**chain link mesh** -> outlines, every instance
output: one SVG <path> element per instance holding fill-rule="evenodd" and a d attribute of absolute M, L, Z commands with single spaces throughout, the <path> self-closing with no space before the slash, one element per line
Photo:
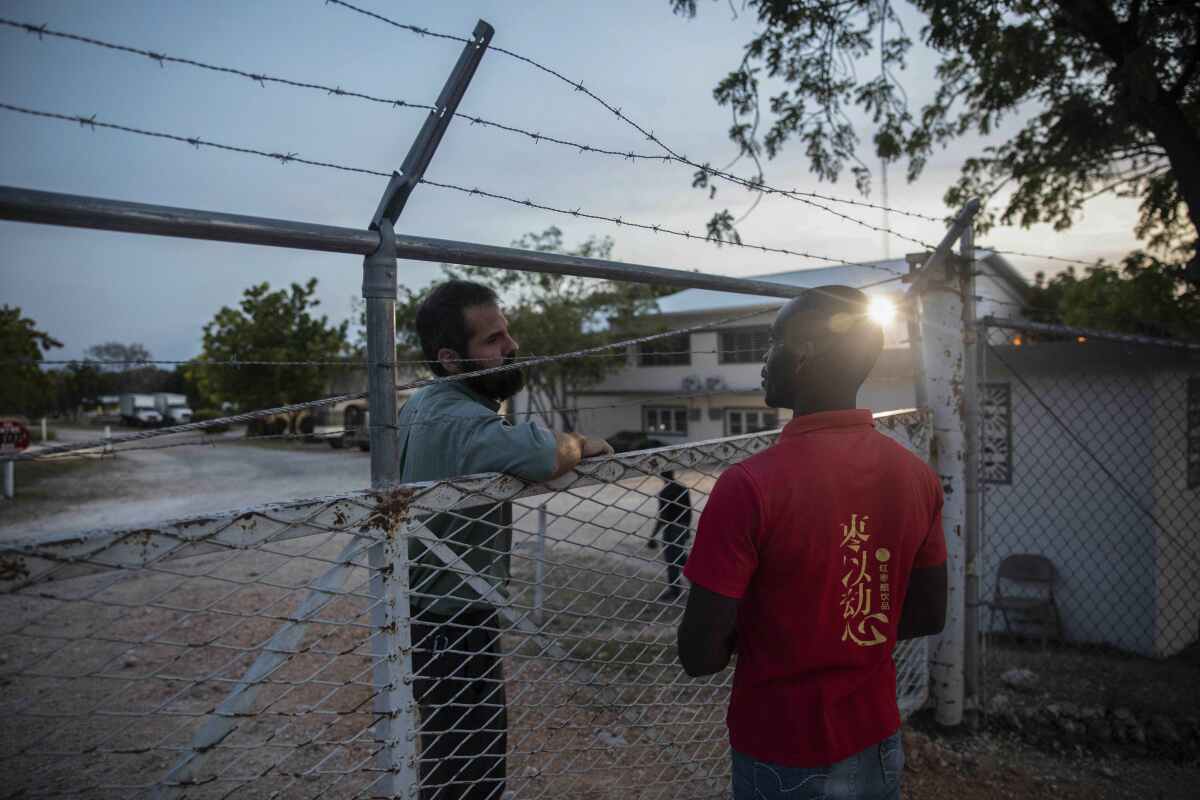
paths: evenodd
<path fill-rule="evenodd" d="M 1115 651 L 1160 659 L 1179 654 L 1200 638 L 1200 356 L 1193 350 L 1089 331 L 1006 322 L 1003 328 L 986 328 L 979 397 L 981 413 L 980 484 L 982 495 L 980 629 L 985 635 L 985 689 L 994 692 L 1009 669 L 1031 667 L 1045 676 L 1062 667 L 1068 650 L 1096 660 L 1079 672 L 1102 684 L 1100 653 Z"/>
<path fill-rule="evenodd" d="M 684 601 L 670 594 L 664 558 L 648 545 L 656 528 L 664 470 L 687 489 L 692 530 L 720 471 L 773 443 L 776 431 L 593 459 L 551 483 L 531 487 L 510 476 L 490 475 L 278 504 L 131 530 L 95 531 L 0 545 L 0 707 L 4 719 L 0 763 L 9 791 L 22 796 L 353 797 L 393 793 L 380 751 L 416 747 L 409 775 L 421 756 L 438 764 L 422 777 L 425 792 L 449 783 L 487 782 L 506 766 L 508 797 L 690 798 L 723 796 L 728 790 L 728 752 L 724 718 L 732 672 L 691 680 L 676 663 L 674 635 Z M 396 580 L 382 548 L 418 542 L 450 575 L 482 599 L 436 624 L 419 611 L 406 631 L 403 609 L 450 596 L 425 594 L 419 581 Z M 486 550 L 485 567 L 511 557 L 508 595 L 499 594 L 475 568 L 480 558 L 449 536 L 430 533 L 432 518 L 478 524 L 481 511 L 507 504 L 512 512 Z M 928 687 L 924 644 L 920 639 L 897 648 L 899 704 L 906 715 L 924 703 Z M 914 411 L 879 415 L 878 427 L 927 459 L 930 439 L 927 416 Z M 416 703 L 396 703 L 402 685 L 439 710 L 422 720 Z"/>

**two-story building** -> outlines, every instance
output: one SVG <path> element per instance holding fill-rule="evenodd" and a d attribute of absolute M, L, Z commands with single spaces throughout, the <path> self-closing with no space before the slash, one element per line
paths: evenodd
<path fill-rule="evenodd" d="M 760 371 L 768 340 L 769 326 L 783 300 L 708 290 L 688 289 L 660 299 L 658 323 L 662 329 L 700 328 L 694 331 L 628 348 L 624 367 L 575 397 L 578 430 L 608 438 L 621 431 L 639 431 L 667 443 L 695 441 L 776 428 L 791 416 L 787 411 L 779 412 L 764 405 Z M 881 411 L 915 406 L 913 362 L 909 351 L 907 321 L 898 313 L 885 323 L 885 350 L 860 395 L 860 405 Z M 1028 282 L 1001 256 L 982 251 L 977 261 L 978 315 L 1012 316 L 1028 288 Z M 904 258 L 878 262 L 762 275 L 755 278 L 800 287 L 831 285 L 864 286 L 893 276 L 887 269 L 906 274 L 909 265 Z M 864 289 L 866 293 L 885 307 L 899 309 L 908 285 L 895 281 Z"/>

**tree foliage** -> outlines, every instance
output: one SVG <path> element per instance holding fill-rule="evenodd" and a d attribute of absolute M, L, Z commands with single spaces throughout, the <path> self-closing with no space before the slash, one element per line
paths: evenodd
<path fill-rule="evenodd" d="M 143 366 L 152 359 L 151 354 L 144 345 L 137 343 L 123 343 L 111 341 L 91 346 L 85 352 L 85 360 L 100 362 L 96 366 L 104 371 L 118 372 L 130 370 Z"/>
<path fill-rule="evenodd" d="M 908 181 L 917 180 L 933 152 L 969 134 L 991 135 L 1006 118 L 1022 115 L 1024 123 L 1014 136 L 965 161 L 958 182 L 945 193 L 945 202 L 955 210 L 971 197 L 993 198 L 1010 189 L 1007 202 L 984 211 L 978 225 L 1052 223 L 1058 230 L 1070 227 L 1085 201 L 1105 192 L 1141 199 L 1136 234 L 1163 258 L 1190 262 L 1187 280 L 1200 284 L 1200 256 L 1195 255 L 1200 224 L 1200 17 L 1195 3 L 1168 0 L 909 0 L 927 18 L 919 39 L 940 58 L 935 74 L 937 92 L 922 108 L 911 107 L 898 78 L 915 43 L 890 2 L 877 0 L 745 0 L 743 6 L 757 15 L 760 30 L 745 47 L 742 60 L 714 89 L 714 98 L 734 114 L 729 136 L 743 155 L 775 157 L 793 139 L 803 147 L 813 172 L 822 180 L 836 181 L 847 167 L 861 193 L 869 192 L 872 171 L 859 155 L 860 138 L 848 113 L 858 108 L 875 126 L 871 141 L 878 159 L 906 162 Z M 768 81 L 772 89 L 766 103 L 772 118 L 760 132 L 760 91 Z M 697 0 L 669 0 L 677 14 L 695 16 Z M 708 172 L 701 170 L 694 184 L 711 189 Z M 728 229 L 716 216 L 710 226 Z"/>
<path fill-rule="evenodd" d="M 656 298 L 675 290 L 645 285 L 532 272 L 443 265 L 444 276 L 476 281 L 492 287 L 499 294 L 510 329 L 523 354 L 542 355 L 577 350 L 617 340 L 620 331 L 657 308 Z M 570 431 L 574 428 L 574 415 L 561 410 L 573 405 L 572 394 L 603 379 L 609 373 L 624 366 L 624 351 L 614 351 L 614 357 L 572 359 L 527 370 L 527 383 L 533 407 L 549 425 Z M 608 237 L 592 237 L 570 250 L 564 245 L 561 229 L 552 226 L 540 233 L 529 233 L 512 243 L 515 248 L 603 259 L 611 258 L 614 242 Z M 403 287 L 397 307 L 397 334 L 402 358 L 417 359 L 423 358 L 415 328 L 416 310 L 430 288 L 415 292 Z"/>
<path fill-rule="evenodd" d="M 1039 273 L 1029 294 L 1026 316 L 1035 321 L 1057 323 L 1166 338 L 1179 338 L 1200 341 L 1200 290 L 1186 281 L 1178 268 L 1142 253 L 1135 253 L 1127 257 L 1120 268 L 1106 265 L 1087 269 L 1081 277 L 1072 267 L 1048 279 L 1044 273 Z"/>
<path fill-rule="evenodd" d="M 0 382 L 0 414 L 20 414 L 32 418 L 44 415 L 52 403 L 51 383 L 40 364 L 45 352 L 63 345 L 46 332 L 38 329 L 33 319 L 22 316 L 20 308 L 3 305 L 0 309 L 0 361 L 5 362 L 5 376 Z"/>
<path fill-rule="evenodd" d="M 238 308 L 222 307 L 204 327 L 201 361 L 262 361 L 315 362 L 332 360 L 346 356 L 348 321 L 333 326 L 325 316 L 317 317 L 311 312 L 320 302 L 314 298 L 317 280 L 313 278 L 303 285 L 294 282 L 289 289 L 272 291 L 266 282 L 246 288 Z M 243 409 L 264 408 L 315 399 L 324 393 L 332 367 L 298 365 L 241 367 L 196 365 L 188 366 L 187 374 L 197 385 L 205 401 L 216 405 L 230 401 Z"/>

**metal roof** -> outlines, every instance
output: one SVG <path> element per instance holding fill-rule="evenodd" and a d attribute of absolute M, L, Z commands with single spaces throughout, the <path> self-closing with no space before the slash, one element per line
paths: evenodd
<path fill-rule="evenodd" d="M 909 272 L 909 265 L 904 257 L 852 265 L 845 265 L 750 276 L 758 280 L 802 287 L 813 287 L 827 285 L 864 286 Z M 658 299 L 659 312 L 666 314 L 697 312 L 780 305 L 785 301 L 775 298 L 699 289 L 687 289 Z M 1000 256 L 980 250 L 977 258 L 992 266 L 997 277 L 1005 279 L 1022 293 L 1028 282 Z M 905 285 L 895 281 L 863 289 L 869 295 L 893 295 L 905 291 Z"/>

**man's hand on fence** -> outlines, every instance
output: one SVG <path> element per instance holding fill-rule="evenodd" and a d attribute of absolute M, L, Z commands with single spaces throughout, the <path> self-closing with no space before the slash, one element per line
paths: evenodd
<path fill-rule="evenodd" d="M 584 437 L 582 452 L 583 458 L 608 455 L 613 455 L 615 451 L 611 445 L 604 439 L 596 437 Z"/>

